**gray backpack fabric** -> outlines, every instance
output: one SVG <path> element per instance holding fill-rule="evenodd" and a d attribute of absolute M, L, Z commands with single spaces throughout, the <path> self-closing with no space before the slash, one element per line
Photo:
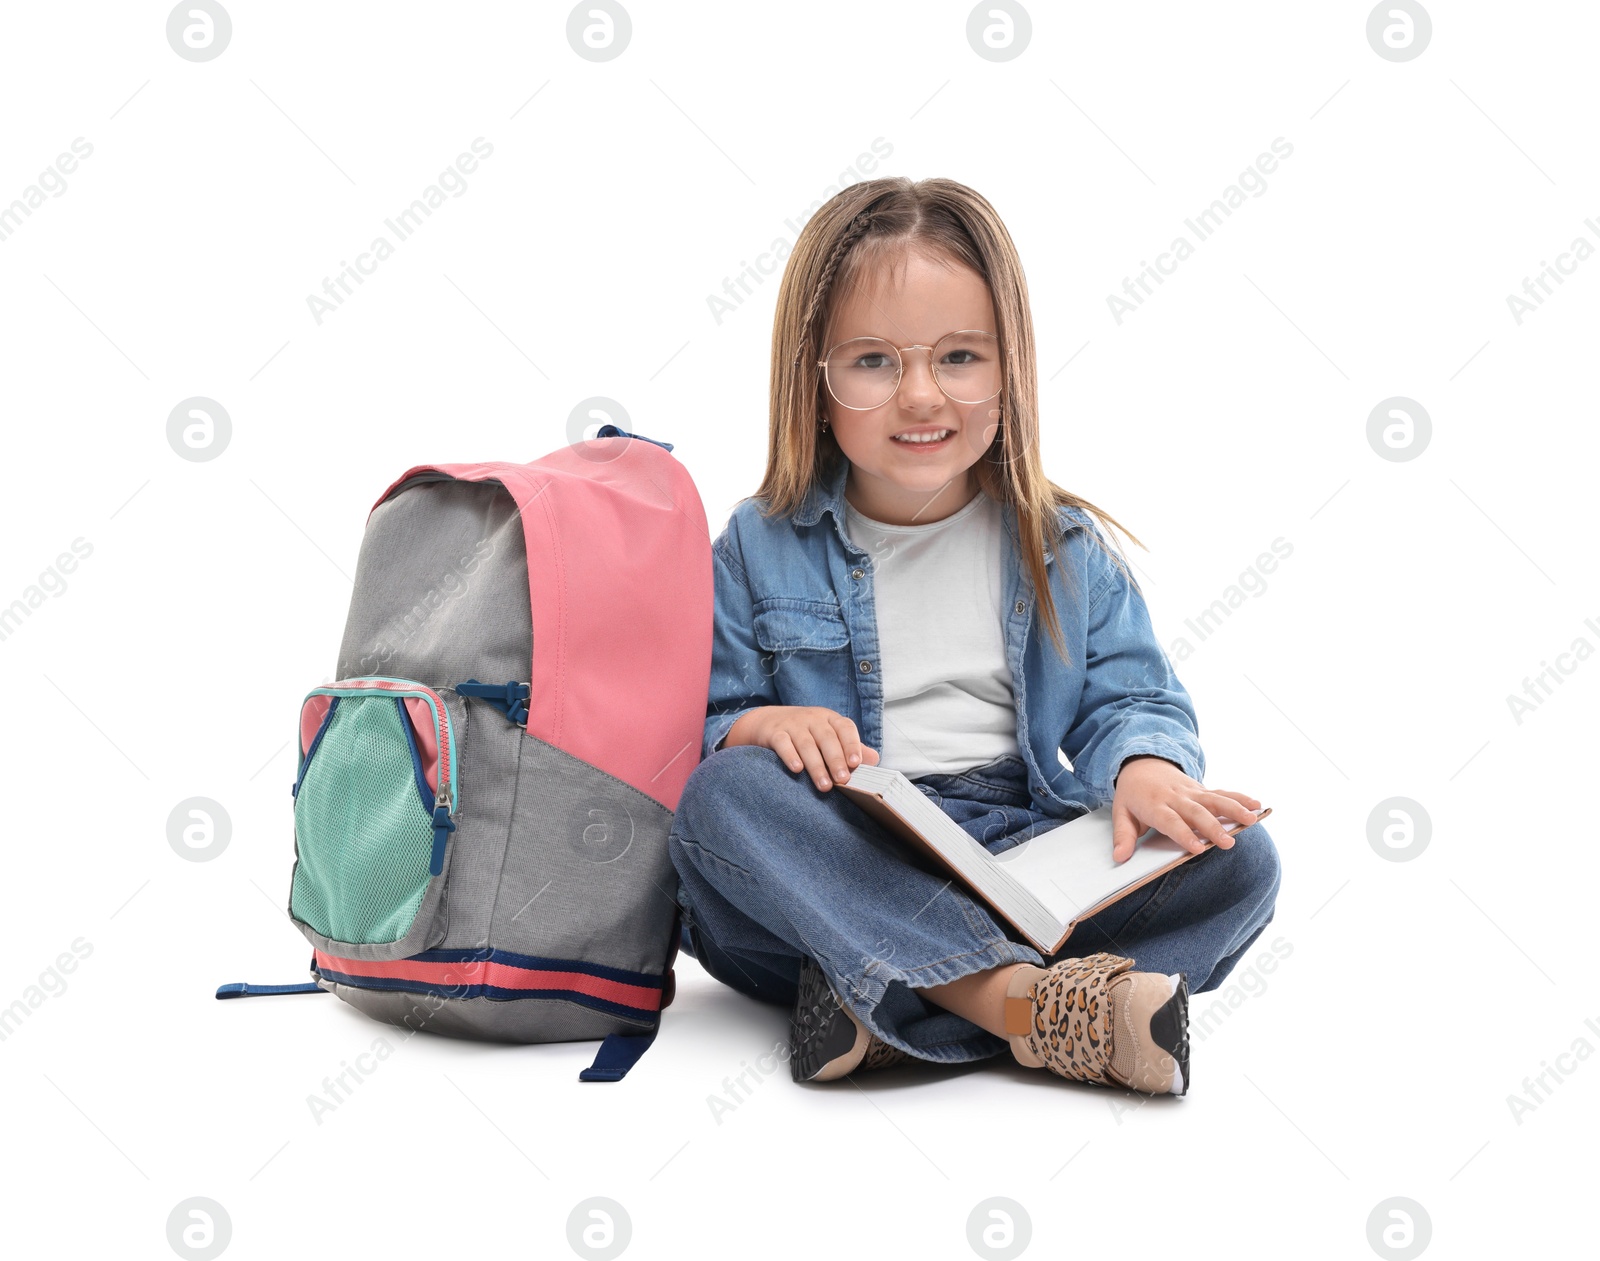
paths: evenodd
<path fill-rule="evenodd" d="M 313 947 L 310 984 L 221 986 L 217 998 L 328 991 L 378 1020 L 453 1036 L 521 1043 L 603 1039 L 584 1080 L 620 1080 L 657 1034 L 661 1012 L 671 1001 L 680 922 L 666 838 L 681 787 L 698 759 L 710 670 L 712 593 L 709 533 L 694 482 L 664 444 L 604 427 L 602 435 L 528 464 L 426 465 L 408 470 L 381 495 L 368 518 L 334 683 L 310 690 L 300 706 L 294 802 L 295 852 L 289 916 Z"/>

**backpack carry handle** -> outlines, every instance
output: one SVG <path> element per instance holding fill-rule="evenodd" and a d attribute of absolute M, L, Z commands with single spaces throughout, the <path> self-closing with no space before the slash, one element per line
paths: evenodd
<path fill-rule="evenodd" d="M 663 448 L 669 452 L 673 450 L 673 445 L 664 441 L 652 439 L 639 434 L 634 434 L 623 430 L 615 424 L 608 422 L 597 427 L 593 434 L 585 433 L 585 438 L 602 438 L 615 437 L 634 438 L 654 444 Z"/>

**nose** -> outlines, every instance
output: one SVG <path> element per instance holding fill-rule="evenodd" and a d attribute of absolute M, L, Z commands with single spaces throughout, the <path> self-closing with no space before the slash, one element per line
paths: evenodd
<path fill-rule="evenodd" d="M 902 376 L 897 393 L 903 405 L 919 407 L 942 403 L 944 396 L 933 373 L 931 347 L 912 346 L 901 349 Z"/>

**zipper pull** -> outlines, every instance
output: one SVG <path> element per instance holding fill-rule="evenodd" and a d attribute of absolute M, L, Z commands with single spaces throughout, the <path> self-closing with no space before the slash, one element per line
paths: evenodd
<path fill-rule="evenodd" d="M 441 782 L 439 790 L 436 794 L 436 803 L 433 815 L 434 834 L 429 867 L 430 877 L 442 874 L 445 849 L 449 834 L 457 830 L 453 815 L 453 806 L 448 781 Z"/>

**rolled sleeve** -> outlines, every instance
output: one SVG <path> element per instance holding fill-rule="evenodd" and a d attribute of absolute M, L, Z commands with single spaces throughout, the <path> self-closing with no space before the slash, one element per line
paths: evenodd
<path fill-rule="evenodd" d="M 1142 594 L 1101 546 L 1091 546 L 1090 572 L 1093 582 L 1089 603 L 1085 681 L 1077 716 L 1061 745 L 1077 777 L 1103 800 L 1112 800 L 1115 781 L 1123 763 L 1135 756 L 1154 755 L 1172 762 L 1197 781 L 1203 780 L 1205 764 L 1193 702 L 1173 671 L 1165 653 L 1156 638 Z"/>
<path fill-rule="evenodd" d="M 725 530 L 713 546 L 714 604 L 713 645 L 710 684 L 702 752 L 704 758 L 719 747 L 736 721 L 751 710 L 778 703 L 772 678 L 762 665 L 762 653 L 754 637 L 753 601 L 733 537 Z"/>

